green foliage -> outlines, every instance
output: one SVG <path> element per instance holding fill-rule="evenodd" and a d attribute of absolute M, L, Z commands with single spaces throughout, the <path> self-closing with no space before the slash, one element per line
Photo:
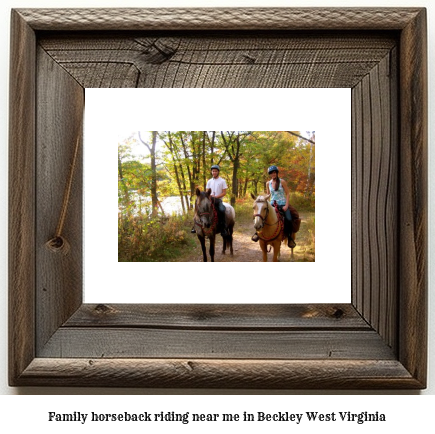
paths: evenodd
<path fill-rule="evenodd" d="M 306 196 L 299 192 L 295 192 L 297 193 L 290 194 L 290 198 L 289 199 L 290 205 L 291 205 L 299 211 L 310 211 L 314 212 L 315 208 L 315 195 L 313 194 L 309 196 Z"/>
<path fill-rule="evenodd" d="M 143 215 L 130 215 L 128 216 L 119 216 L 118 221 L 118 262 L 125 262 L 167 261 L 179 255 L 181 250 L 193 245 L 194 241 L 190 235 L 192 219 L 185 216 L 174 216 L 163 219 L 153 218 Z"/>
<path fill-rule="evenodd" d="M 118 145 L 118 197 L 119 223 L 119 261 L 139 261 L 160 260 L 164 257 L 170 258 L 177 248 L 185 246 L 193 237 L 182 237 L 180 231 L 190 230 L 183 227 L 183 217 L 173 217 L 168 220 L 166 216 L 159 217 L 161 203 L 168 197 L 176 197 L 182 204 L 182 213 L 191 220 L 192 207 L 191 200 L 195 198 L 195 188 L 203 189 L 210 176 L 210 165 L 219 164 L 221 168 L 221 176 L 226 180 L 228 187 L 225 202 L 232 202 L 235 206 L 238 221 L 252 219 L 252 203 L 249 193 L 259 194 L 264 192 L 266 182 L 270 179 L 266 169 L 272 164 L 279 166 L 279 176 L 286 180 L 290 193 L 290 203 L 299 211 L 314 211 L 315 201 L 315 144 L 299 136 L 304 135 L 313 140 L 315 134 L 283 131 L 159 131 L 155 132 L 134 133 Z M 133 151 L 133 144 L 144 152 L 142 156 Z"/>
<path fill-rule="evenodd" d="M 132 152 L 132 145 L 138 142 L 133 136 L 123 142 L 118 144 L 118 203 L 119 209 L 124 215 L 128 215 L 138 213 L 151 213 L 151 201 L 150 203 L 152 185 L 153 171 L 150 162 L 145 158 L 137 155 Z M 162 190 L 165 191 L 165 186 L 170 179 L 163 167 L 156 169 L 156 178 L 159 183 Z"/>
<path fill-rule="evenodd" d="M 236 216 L 236 221 L 238 225 L 243 225 L 247 223 L 252 223 L 253 217 L 253 202 L 252 198 L 249 198 L 245 198 L 237 199 L 234 207 Z"/>
<path fill-rule="evenodd" d="M 303 262 L 313 262 L 315 259 L 315 218 L 313 212 L 304 212 L 300 231 L 296 235 L 296 240 L 298 244 L 300 250 L 302 254 L 300 261 Z"/>

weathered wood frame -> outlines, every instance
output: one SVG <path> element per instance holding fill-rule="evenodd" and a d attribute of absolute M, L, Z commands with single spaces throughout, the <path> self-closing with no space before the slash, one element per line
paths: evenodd
<path fill-rule="evenodd" d="M 9 354 L 9 381 L 12 386 L 30 385 L 139 387 L 313 389 L 417 389 L 426 387 L 427 353 L 427 133 L 426 10 L 421 8 L 315 9 L 155 9 L 101 10 L 24 9 L 12 11 L 10 95 Z M 267 32 L 309 31 L 385 33 L 399 41 L 386 63 L 372 69 L 352 88 L 353 122 L 353 261 L 352 303 L 348 305 L 82 305 L 82 285 L 81 182 L 73 184 L 66 235 L 72 247 L 68 256 L 49 252 L 44 248 L 57 220 L 75 141 L 81 126 L 84 104 L 84 89 L 64 66 L 60 68 L 39 42 L 41 38 L 71 32 L 78 36 L 84 32 L 116 32 L 117 36 L 136 31 L 202 35 L 203 31 L 234 31 Z M 378 95 L 383 85 L 388 95 L 387 103 Z M 389 131 L 379 141 L 376 135 L 387 125 Z M 365 227 L 367 218 L 373 223 Z"/>

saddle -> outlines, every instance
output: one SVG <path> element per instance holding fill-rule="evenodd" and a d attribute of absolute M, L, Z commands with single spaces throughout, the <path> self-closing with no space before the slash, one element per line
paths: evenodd
<path fill-rule="evenodd" d="M 225 217 L 225 207 L 221 198 L 217 199 L 213 197 L 211 200 L 213 206 L 217 213 L 218 222 L 217 233 L 221 233 L 222 237 L 226 236 L 226 230 L 227 232 Z"/>
<path fill-rule="evenodd" d="M 296 233 L 300 230 L 301 220 L 298 212 L 293 206 L 289 205 L 289 208 L 292 219 L 292 233 Z M 284 212 L 281 205 L 274 208 L 277 208 L 280 214 L 282 219 L 284 219 Z"/>

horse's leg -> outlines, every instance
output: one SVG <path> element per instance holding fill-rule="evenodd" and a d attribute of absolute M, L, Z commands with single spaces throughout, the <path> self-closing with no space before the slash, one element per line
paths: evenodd
<path fill-rule="evenodd" d="M 291 256 L 290 261 L 293 262 L 294 262 L 294 248 L 291 248 Z M 296 233 L 292 233 L 291 235 L 293 240 L 295 241 L 296 235 Z"/>
<path fill-rule="evenodd" d="M 232 225 L 229 229 L 229 240 L 230 254 L 233 255 L 233 227 Z"/>
<path fill-rule="evenodd" d="M 225 255 L 226 249 L 226 242 L 227 242 L 225 237 L 222 237 L 223 241 L 223 245 L 222 254 Z"/>
<path fill-rule="evenodd" d="M 211 262 L 214 262 L 215 248 L 215 235 L 214 235 L 209 238 L 210 242 L 210 247 L 209 251 L 211 258 Z"/>
<path fill-rule="evenodd" d="M 280 245 L 281 243 L 279 239 L 277 243 L 276 240 L 273 244 L 273 262 L 278 262 L 278 257 L 280 254 Z"/>
<path fill-rule="evenodd" d="M 267 245 L 264 241 L 260 239 L 260 246 L 262 251 L 263 257 L 263 262 L 267 262 Z"/>
<path fill-rule="evenodd" d="M 202 250 L 203 256 L 203 262 L 207 262 L 206 248 L 205 243 L 205 237 L 201 237 L 198 233 L 197 236 L 200 242 Z"/>

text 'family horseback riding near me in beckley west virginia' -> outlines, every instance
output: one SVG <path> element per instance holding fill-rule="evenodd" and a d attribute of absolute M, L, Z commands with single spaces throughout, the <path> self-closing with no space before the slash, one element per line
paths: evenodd
<path fill-rule="evenodd" d="M 373 412 L 363 411 L 359 412 L 341 411 L 326 413 L 314 411 L 310 411 L 299 413 L 294 413 L 286 411 L 280 411 L 273 413 L 260 412 L 224 413 L 203 413 L 164 411 L 154 413 L 145 411 L 137 413 L 126 412 L 112 413 L 99 413 L 95 412 L 85 413 L 79 411 L 75 411 L 71 413 L 60 413 L 48 411 L 48 422 L 78 422 L 82 424 L 96 422 L 146 422 L 150 423 L 175 422 L 179 422 L 183 424 L 206 422 L 235 422 L 239 423 L 260 422 L 270 423 L 275 422 L 287 422 L 296 424 L 307 423 L 330 423 L 351 422 L 359 424 L 374 422 L 386 422 L 387 419 L 385 414 L 377 411 Z"/>

